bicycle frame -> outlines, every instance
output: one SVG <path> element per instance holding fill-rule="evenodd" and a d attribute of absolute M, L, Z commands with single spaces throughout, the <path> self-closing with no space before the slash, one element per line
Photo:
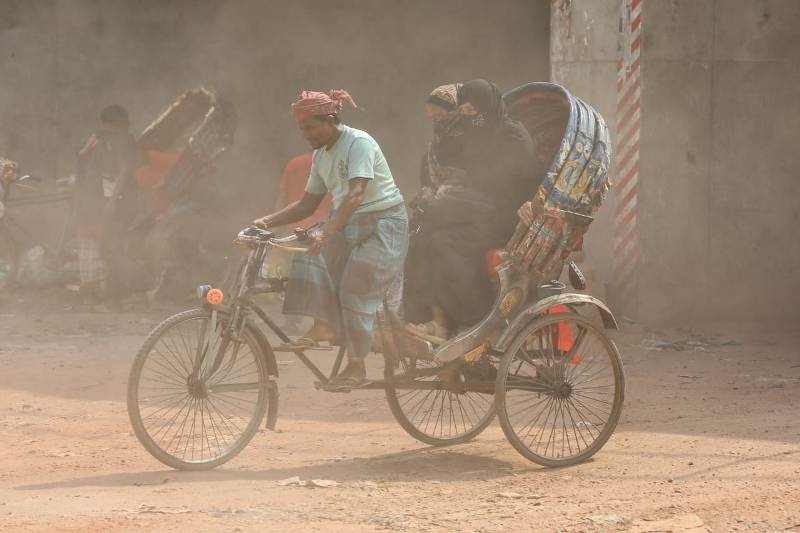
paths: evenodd
<path fill-rule="evenodd" d="M 284 278 L 258 278 L 263 265 L 269 258 L 272 247 L 304 252 L 306 248 L 291 247 L 286 245 L 301 238 L 296 235 L 275 239 L 270 232 L 252 229 L 253 235 L 245 235 L 243 230 L 234 242 L 251 248 L 248 255 L 243 261 L 237 281 L 233 286 L 233 300 L 224 307 L 211 305 L 204 301 L 204 305 L 211 310 L 212 315 L 210 331 L 216 331 L 217 311 L 223 308 L 230 316 L 230 321 L 217 335 L 206 340 L 199 348 L 193 371 L 194 376 L 199 372 L 211 347 L 216 348 L 215 359 L 203 376 L 205 380 L 219 370 L 223 360 L 227 339 L 238 340 L 251 314 L 255 314 L 283 343 L 290 343 L 291 339 L 255 300 L 258 295 L 282 292 L 288 280 Z M 396 388 L 434 389 L 457 388 L 461 393 L 473 390 L 462 380 L 449 383 L 445 380 L 424 382 L 414 378 L 440 376 L 450 370 L 446 367 L 417 370 L 412 376 L 398 375 L 389 383 L 385 380 L 375 380 L 360 388 L 360 390 L 383 390 L 390 386 Z M 282 346 L 272 351 L 293 353 L 318 379 L 317 386 L 321 387 L 330 382 L 340 372 L 346 350 L 346 341 L 339 347 L 331 371 L 327 376 L 305 352 L 306 348 Z M 394 348 L 397 344 L 396 327 L 387 321 L 379 324 L 381 336 L 385 336 L 383 326 L 388 325 L 395 341 L 389 345 L 383 337 L 384 352 L 390 350 L 389 356 L 396 364 L 400 359 Z M 493 390 L 493 383 L 474 381 L 475 392 Z"/>

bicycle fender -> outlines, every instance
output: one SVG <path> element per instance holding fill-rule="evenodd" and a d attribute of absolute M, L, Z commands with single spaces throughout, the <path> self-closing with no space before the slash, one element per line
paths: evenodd
<path fill-rule="evenodd" d="M 268 408 L 266 415 L 265 428 L 272 430 L 276 429 L 279 395 L 277 384 L 278 372 L 278 367 L 275 355 L 269 343 L 261 329 L 256 326 L 253 322 L 248 321 L 246 326 L 251 334 L 252 333 L 259 345 L 268 371 L 270 386 L 268 392 L 269 397 Z"/>
<path fill-rule="evenodd" d="M 270 344 L 269 343 L 264 334 L 252 321 L 248 320 L 247 325 L 248 330 L 256 339 L 263 354 L 269 375 L 278 378 L 278 367 L 276 358 Z"/>
<path fill-rule="evenodd" d="M 500 352 L 505 351 L 519 332 L 533 320 L 539 317 L 549 308 L 560 305 L 580 306 L 585 305 L 594 306 L 598 311 L 606 329 L 619 329 L 617 321 L 605 303 L 589 295 L 572 293 L 566 293 L 548 297 L 537 301 L 531 304 L 514 318 L 508 326 L 492 344 L 492 348 Z"/>

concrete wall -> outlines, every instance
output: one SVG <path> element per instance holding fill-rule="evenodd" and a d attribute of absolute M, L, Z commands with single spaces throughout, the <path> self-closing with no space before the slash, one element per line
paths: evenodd
<path fill-rule="evenodd" d="M 800 240 L 796 235 L 800 216 L 800 163 L 795 155 L 797 142 L 794 134 L 800 114 L 800 2 L 790 0 L 643 0 L 642 119 L 640 193 L 640 240 L 642 248 L 637 316 L 646 320 L 669 321 L 759 319 L 779 320 L 796 326 L 800 317 L 794 295 L 800 292 Z M 597 106 L 608 118 L 613 117 L 616 45 L 620 4 L 619 0 L 577 0 L 556 3 L 570 8 L 553 12 L 552 76 Z M 588 235 L 587 261 L 596 265 L 602 281 L 611 279 L 611 224 L 601 216 Z M 609 218 L 613 204 L 602 212 Z"/>
<path fill-rule="evenodd" d="M 616 138 L 614 114 L 616 103 L 615 87 L 617 72 L 617 56 L 619 5 L 617 1 L 577 0 L 557 1 L 551 11 L 551 80 L 563 85 L 597 109 L 605 119 L 610 130 L 612 140 Z M 590 293 L 606 299 L 606 286 L 612 279 L 613 217 L 615 203 L 613 193 L 607 199 L 591 226 L 584 243 L 584 253 L 580 264 L 588 278 Z"/>
<path fill-rule="evenodd" d="M 643 275 L 648 287 L 643 293 L 642 311 L 645 316 L 676 318 L 683 313 L 710 319 L 766 318 L 797 324 L 800 313 L 795 296 L 800 290 L 800 238 L 796 235 L 800 214 L 800 169 L 795 132 L 800 114 L 800 2 L 789 0 L 686 0 L 644 3 L 642 185 L 644 253 Z"/>
<path fill-rule="evenodd" d="M 2 0 L 0 12 L 0 154 L 19 160 L 25 169 L 49 178 L 72 173 L 76 152 L 94 126 L 95 118 L 103 106 L 117 101 L 129 107 L 135 131 L 140 131 L 176 96 L 192 86 L 205 85 L 227 96 L 236 106 L 240 117 L 236 146 L 221 162 L 220 196 L 240 209 L 231 212 L 232 225 L 238 225 L 272 206 L 271 195 L 285 160 L 306 149 L 287 107 L 301 89 L 347 88 L 367 112 L 345 114 L 345 120 L 374 134 L 381 144 L 402 187 L 412 194 L 418 185 L 419 158 L 430 137 L 430 125 L 424 115 L 423 103 L 429 91 L 438 84 L 485 76 L 507 89 L 529 81 L 548 78 L 549 1 L 507 0 L 493 4 L 482 0 L 443 0 L 435 2 L 402 2 L 395 0 L 294 0 L 290 2 L 251 0 Z"/>

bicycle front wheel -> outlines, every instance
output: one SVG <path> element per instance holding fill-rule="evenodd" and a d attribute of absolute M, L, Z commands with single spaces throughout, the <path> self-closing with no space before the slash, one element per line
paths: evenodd
<path fill-rule="evenodd" d="M 206 470 L 223 464 L 238 454 L 252 438 L 265 414 L 270 400 L 269 389 L 271 385 L 260 345 L 252 332 L 246 327 L 238 340 L 220 336 L 229 316 L 221 310 L 213 321 L 210 310 L 195 309 L 172 316 L 157 326 L 146 340 L 135 359 L 128 382 L 128 412 L 136 436 L 151 455 L 168 466 L 184 470 Z M 202 365 L 196 362 L 203 351 Z"/>

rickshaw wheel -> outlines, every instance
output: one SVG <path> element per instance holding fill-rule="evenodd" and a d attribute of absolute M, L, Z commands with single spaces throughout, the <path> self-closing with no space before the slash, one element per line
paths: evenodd
<path fill-rule="evenodd" d="M 495 415 L 495 402 L 490 390 L 486 393 L 454 391 L 452 387 L 448 388 L 440 374 L 431 371 L 445 368 L 433 361 L 408 357 L 400 357 L 398 362 L 394 357 L 387 354 L 385 360 L 386 395 L 390 410 L 401 427 L 413 437 L 423 443 L 435 446 L 453 445 L 469 441 L 481 433 L 492 421 Z M 409 380 L 405 386 L 394 386 L 398 379 Z M 415 383 L 427 388 L 414 388 Z"/>
<path fill-rule="evenodd" d="M 552 314 L 534 320 L 516 337 L 503 357 L 498 371 L 495 394 L 499 421 L 507 438 L 517 451 L 529 460 L 548 467 L 566 466 L 585 461 L 602 448 L 614 431 L 620 416 L 624 399 L 624 372 L 620 356 L 614 343 L 590 320 L 575 313 Z"/>
<path fill-rule="evenodd" d="M 192 378 L 193 362 L 200 343 L 205 341 L 211 313 L 203 308 L 178 313 L 166 319 L 153 330 L 137 354 L 129 376 L 127 402 L 129 417 L 137 438 L 149 453 L 166 465 L 180 470 L 207 470 L 223 464 L 237 455 L 254 436 L 271 400 L 265 357 L 255 335 L 246 327 L 242 333 L 241 342 L 237 343 L 227 338 L 219 339 L 218 353 L 223 354 L 217 370 L 208 370 L 212 357 L 202 366 L 211 376 L 201 379 Z M 219 311 L 218 329 L 227 318 L 225 313 Z"/>

